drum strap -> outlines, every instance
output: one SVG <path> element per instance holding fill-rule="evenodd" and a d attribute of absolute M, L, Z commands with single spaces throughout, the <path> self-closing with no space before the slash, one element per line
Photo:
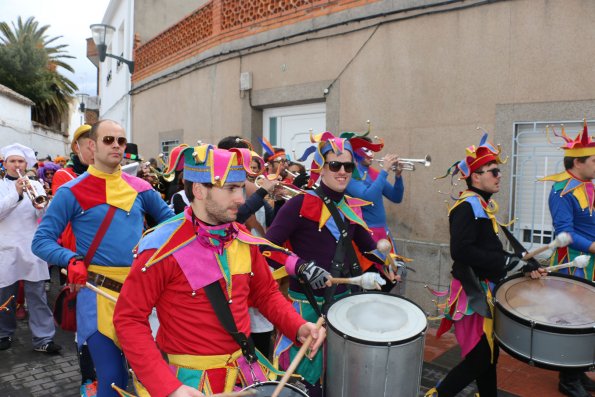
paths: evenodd
<path fill-rule="evenodd" d="M 240 347 L 242 354 L 248 363 L 253 363 L 257 361 L 254 344 L 251 338 L 247 337 L 244 333 L 238 331 L 238 329 L 219 281 L 216 281 L 204 287 L 205 292 L 213 308 L 218 319 L 223 327 L 232 337 Z"/>
<path fill-rule="evenodd" d="M 336 206 L 332 200 L 324 193 L 323 189 L 319 186 L 315 191 L 317 195 L 321 198 L 329 211 L 340 233 L 340 237 L 336 249 L 333 260 L 331 264 L 330 273 L 332 277 L 352 277 L 361 275 L 362 271 L 356 256 L 352 243 L 352 239 L 348 232 L 348 221 L 342 219 Z M 324 301 L 322 312 L 325 313 L 332 302 L 337 285 L 335 283 L 330 287 L 325 288 L 324 295 Z M 351 264 L 347 269 L 344 265 L 346 260 Z M 353 291 L 357 287 L 351 287 Z"/>
<path fill-rule="evenodd" d="M 501 227 L 506 237 L 510 243 L 514 251 L 518 256 L 523 257 L 528 251 L 524 247 L 506 227 L 502 226 Z M 537 269 L 541 267 L 539 263 L 535 258 L 531 258 L 527 262 L 532 270 Z"/>

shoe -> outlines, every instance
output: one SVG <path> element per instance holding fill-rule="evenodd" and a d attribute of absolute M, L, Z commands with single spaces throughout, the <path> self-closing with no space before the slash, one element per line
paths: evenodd
<path fill-rule="evenodd" d="M 586 391 L 582 384 L 580 380 L 576 380 L 568 381 L 569 380 L 560 381 L 558 386 L 558 390 L 563 394 L 570 397 L 591 397 L 590 393 Z"/>
<path fill-rule="evenodd" d="M 438 397 L 438 392 L 436 388 L 431 388 L 433 389 L 428 390 L 424 397 Z"/>
<path fill-rule="evenodd" d="M 80 393 L 81 397 L 95 397 L 97 394 L 97 380 L 94 381 L 88 380 L 80 387 Z"/>
<path fill-rule="evenodd" d="M 61 346 L 56 344 L 52 341 L 38 347 L 34 348 L 34 351 L 46 353 L 51 354 L 55 354 L 59 352 L 62 348 Z"/>
<path fill-rule="evenodd" d="M 579 378 L 581 383 L 584 388 L 585 389 L 590 392 L 595 391 L 595 381 L 594 381 L 588 376 L 587 376 L 585 372 L 581 373 Z"/>
<path fill-rule="evenodd" d="M 27 316 L 27 311 L 24 306 L 25 305 L 19 305 L 16 310 L 15 315 L 17 320 L 24 320 Z"/>
<path fill-rule="evenodd" d="M 0 350 L 6 350 L 10 348 L 12 343 L 12 338 L 10 337 L 4 337 L 0 338 Z"/>

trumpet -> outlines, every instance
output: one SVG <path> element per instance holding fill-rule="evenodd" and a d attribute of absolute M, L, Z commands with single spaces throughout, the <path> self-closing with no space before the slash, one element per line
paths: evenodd
<path fill-rule="evenodd" d="M 175 171 L 173 171 L 169 174 L 165 173 L 166 172 L 161 172 L 152 167 L 150 167 L 152 172 L 161 177 L 164 181 L 169 182 L 167 183 L 172 182 L 175 178 Z M 163 169 L 167 171 L 168 165 L 165 161 L 164 158 L 164 153 L 159 153 L 158 157 L 160 162 L 163 166 Z"/>
<path fill-rule="evenodd" d="M 276 200 L 280 198 L 286 201 L 304 192 L 300 189 L 296 188 L 286 183 L 281 182 L 277 182 L 275 188 L 275 192 L 274 199 Z M 265 178 L 267 178 L 263 175 L 259 175 L 254 182 L 257 188 L 261 188 L 262 186 L 259 182 Z"/>
<path fill-rule="evenodd" d="M 24 185 L 24 190 L 29 198 L 35 206 L 44 207 L 48 204 L 48 197 L 38 192 L 35 188 L 31 183 L 31 180 L 26 175 Z M 23 177 L 19 169 L 17 167 L 17 173 L 20 178 L 24 178 Z"/>
<path fill-rule="evenodd" d="M 425 167 L 429 167 L 431 164 L 431 157 L 428 153 L 423 159 L 398 159 L 397 163 L 392 168 L 393 171 L 397 169 L 398 166 L 401 170 L 410 171 L 415 171 L 415 164 L 421 164 Z M 383 166 L 383 159 L 376 159 L 372 160 L 379 163 L 379 166 Z"/>

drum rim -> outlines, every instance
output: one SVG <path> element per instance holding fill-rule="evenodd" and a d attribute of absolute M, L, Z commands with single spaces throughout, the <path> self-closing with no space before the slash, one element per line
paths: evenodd
<path fill-rule="evenodd" d="M 514 350 L 509 347 L 495 334 L 496 341 L 498 342 L 498 346 L 504 350 L 508 354 L 518 360 L 535 366 L 539 368 L 550 370 L 555 370 L 559 371 L 564 369 L 583 370 L 591 370 L 595 365 L 595 361 L 591 364 L 575 366 L 559 365 L 554 364 L 545 362 L 538 359 L 531 359 L 521 353 Z"/>
<path fill-rule="evenodd" d="M 331 322 L 327 319 L 326 323 L 336 334 L 344 339 L 361 344 L 372 346 L 395 346 L 405 344 L 415 340 L 419 338 L 425 334 L 428 326 L 427 321 L 427 317 L 421 307 L 410 299 L 400 296 L 390 294 L 390 293 L 378 291 L 362 291 L 349 294 L 345 298 L 358 295 L 368 295 L 372 294 L 393 296 L 394 297 L 405 300 L 417 307 L 424 315 L 426 319 L 426 326 L 417 334 L 408 338 L 394 341 L 372 341 L 364 340 L 348 335 L 334 327 Z M 335 301 L 329 306 L 329 310 L 333 305 L 341 300 L 341 299 Z"/>
<path fill-rule="evenodd" d="M 258 385 L 277 385 L 281 382 L 277 381 L 272 381 L 268 380 L 270 381 L 258 382 L 253 384 L 245 387 L 241 390 L 244 391 L 249 390 L 254 387 Z M 287 383 L 285 383 L 284 387 L 288 387 L 290 389 L 294 391 L 297 391 L 306 396 L 308 394 L 299 388 L 291 384 Z"/>
<path fill-rule="evenodd" d="M 591 334 L 595 332 L 595 327 L 591 326 L 568 328 L 561 327 L 528 320 L 513 313 L 506 308 L 497 300 L 496 295 L 500 287 L 507 282 L 519 278 L 526 277 L 521 272 L 501 280 L 495 287 L 493 293 L 493 300 L 495 308 L 501 313 L 511 319 L 523 325 L 539 330 L 557 333 L 560 334 Z M 583 278 L 571 275 L 555 273 L 550 273 L 547 277 L 557 277 L 570 279 L 582 282 L 588 285 L 594 285 L 594 284 Z"/>

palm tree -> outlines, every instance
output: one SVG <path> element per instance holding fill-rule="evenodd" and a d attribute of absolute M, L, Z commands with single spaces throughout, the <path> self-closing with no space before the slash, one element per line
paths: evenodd
<path fill-rule="evenodd" d="M 74 69 L 62 60 L 74 57 L 65 52 L 66 44 L 52 45 L 60 36 L 50 38 L 45 34 L 50 25 L 39 27 L 39 23 L 32 16 L 23 22 L 20 16 L 16 25 L 12 22 L 12 30 L 6 22 L 0 22 L 0 83 L 5 85 L 35 102 L 32 116 L 33 120 L 54 128 L 60 129 L 61 120 L 68 116 L 69 104 L 78 88 L 76 84 L 58 72 L 58 66 L 74 73 Z"/>

